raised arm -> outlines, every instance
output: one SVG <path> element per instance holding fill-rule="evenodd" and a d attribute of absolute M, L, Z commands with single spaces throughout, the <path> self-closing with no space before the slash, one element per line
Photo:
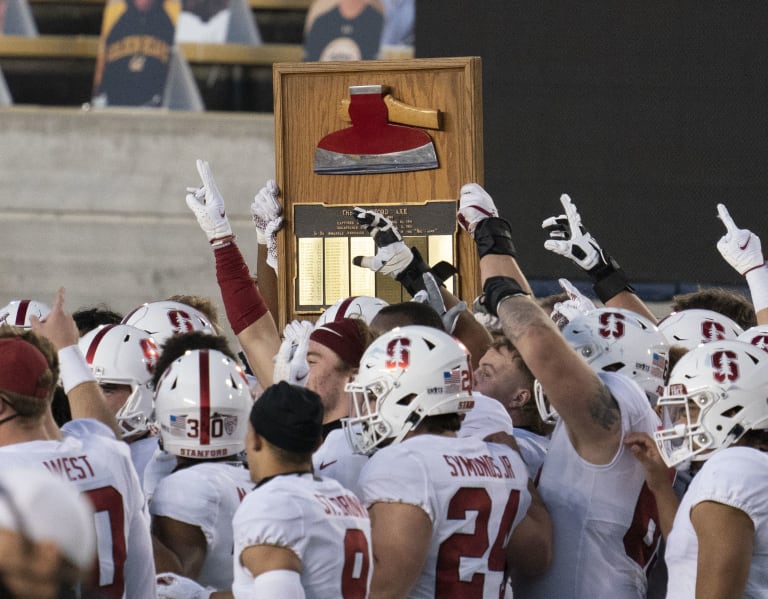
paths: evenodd
<path fill-rule="evenodd" d="M 217 279 L 228 320 L 241 345 L 251 367 L 263 389 L 272 384 L 273 370 L 273 358 L 280 347 L 280 338 L 275 322 L 264 301 L 257 285 L 252 279 L 245 261 L 236 244 L 226 213 L 222 196 L 218 190 L 207 161 L 197 160 L 197 168 L 203 183 L 200 188 L 190 189 L 186 197 L 186 203 L 195 215 L 201 228 L 205 233 L 214 251 Z"/>
<path fill-rule="evenodd" d="M 738 228 L 724 204 L 717 204 L 718 216 L 726 228 L 726 234 L 717 242 L 717 248 L 726 261 L 747 280 L 758 324 L 768 324 L 768 271 L 762 251 L 760 239 L 751 230 Z"/>
<path fill-rule="evenodd" d="M 32 331 L 47 338 L 54 345 L 59 357 L 62 383 L 69 402 L 72 419 L 93 418 L 107 425 L 115 434 L 117 439 L 121 439 L 122 435 L 114 415 L 110 409 L 105 398 L 78 345 L 79 333 L 72 315 L 64 310 L 64 289 L 59 287 L 50 312 L 43 322 L 35 316 L 31 317 Z"/>
<path fill-rule="evenodd" d="M 377 251 L 374 256 L 357 256 L 352 259 L 354 264 L 391 277 L 398 281 L 413 298 L 422 298 L 440 314 L 446 331 L 462 341 L 469 351 L 472 357 L 473 366 L 477 367 L 477 362 L 491 344 L 491 337 L 486 328 L 479 323 L 467 309 L 467 305 L 442 285 L 443 280 L 455 272 L 450 265 L 430 267 L 415 248 L 409 249 L 403 241 L 401 234 L 391 221 L 382 214 L 372 211 L 355 208 L 355 218 L 375 241 Z"/>
<path fill-rule="evenodd" d="M 564 193 L 560 198 L 565 214 L 545 219 L 541 226 L 548 234 L 548 238 L 543 245 L 546 249 L 569 259 L 581 269 L 593 281 L 593 288 L 597 296 L 606 306 L 627 309 L 647 318 L 657 324 L 657 318 L 635 293 L 624 272 L 613 257 L 604 251 L 590 233 L 583 227 L 580 214 L 568 195 Z"/>
<path fill-rule="evenodd" d="M 583 458 L 593 463 L 606 463 L 612 459 L 619 447 L 621 431 L 619 408 L 609 391 L 585 361 L 573 351 L 550 318 L 531 298 L 528 292 L 529 287 L 515 256 L 509 251 L 511 244 L 511 230 L 509 224 L 501 218 L 490 216 L 486 218 L 467 218 L 469 207 L 462 197 L 459 212 L 459 221 L 475 239 L 480 257 L 480 269 L 486 308 L 500 319 L 504 332 L 517 348 L 525 363 L 540 383 L 568 429 L 574 446 Z"/>

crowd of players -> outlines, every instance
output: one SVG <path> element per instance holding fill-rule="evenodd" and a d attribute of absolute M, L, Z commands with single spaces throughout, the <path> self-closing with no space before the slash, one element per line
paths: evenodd
<path fill-rule="evenodd" d="M 451 270 L 430 267 L 384 215 L 355 208 L 355 218 L 375 242 L 376 255 L 354 257 L 354 265 L 397 279 L 414 300 L 392 305 L 371 296 L 341 299 L 314 322 L 291 321 L 281 333 L 239 250 L 208 163 L 199 160 L 202 185 L 190 189 L 185 199 L 211 244 L 226 319 L 240 347 L 232 350 L 210 300 L 192 295 L 147 302 L 124 316 L 100 307 L 67 313 L 62 289 L 51 304 L 16 299 L 0 315 L 0 596 L 126 599 L 441 597 L 600 598 L 766 597 L 768 591 L 768 273 L 758 236 L 736 225 L 723 204 L 716 208 L 727 232 L 716 244 L 725 260 L 746 278 L 752 298 L 712 289 L 677 298 L 671 314 L 659 320 L 637 296 L 623 270 L 586 229 L 570 197 L 561 196 L 563 214 L 544 220 L 545 248 L 571 260 L 593 281 L 594 301 L 562 278 L 563 295 L 535 299 L 518 261 L 511 228 L 483 188 L 470 182 L 461 189 L 457 223 L 477 244 L 483 293 L 471 309 L 442 285 Z M 256 195 L 251 210 L 266 264 L 277 270 L 277 232 L 283 224 L 278 189 L 271 181 Z"/>

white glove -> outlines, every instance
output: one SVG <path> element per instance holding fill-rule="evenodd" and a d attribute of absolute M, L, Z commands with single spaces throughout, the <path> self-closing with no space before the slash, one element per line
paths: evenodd
<path fill-rule="evenodd" d="M 395 278 L 413 261 L 413 254 L 404 242 L 398 230 L 389 219 L 379 213 L 354 207 L 354 216 L 358 223 L 365 226 L 366 232 L 374 239 L 377 249 L 376 256 L 353 256 L 353 264 Z"/>
<path fill-rule="evenodd" d="M 273 379 L 275 383 L 283 380 L 289 383 L 304 386 L 309 369 L 306 357 L 308 348 L 309 337 L 314 327 L 312 322 L 295 320 L 287 324 L 283 332 L 283 340 L 275 358 L 275 364 L 273 374 Z"/>
<path fill-rule="evenodd" d="M 600 264 L 607 264 L 608 260 L 604 255 L 597 241 L 583 228 L 578 211 L 567 194 L 563 194 L 560 199 L 566 214 L 545 219 L 542 223 L 542 228 L 549 232 L 549 239 L 543 244 L 546 249 L 570 259 L 587 272 Z"/>
<path fill-rule="evenodd" d="M 205 588 L 193 580 L 174 573 L 163 573 L 156 576 L 157 599 L 209 599 L 215 589 Z"/>
<path fill-rule="evenodd" d="M 726 234 L 718 241 L 717 248 L 725 260 L 737 271 L 742 275 L 746 275 L 750 271 L 762 266 L 766 263 L 762 253 L 760 239 L 748 229 L 739 229 L 731 217 L 726 207 L 722 204 L 717 204 L 718 216 L 726 228 Z"/>
<path fill-rule="evenodd" d="M 276 182 L 270 178 L 255 196 L 250 208 L 252 219 L 256 229 L 258 244 L 267 246 L 267 264 L 277 272 L 278 263 L 277 258 L 277 239 L 276 234 L 283 226 L 282 208 L 278 200 L 279 191 Z"/>
<path fill-rule="evenodd" d="M 562 278 L 558 280 L 561 287 L 569 296 L 569 300 L 555 303 L 551 314 L 551 319 L 562 329 L 568 322 L 581 315 L 596 309 L 596 305 L 589 298 L 585 296 L 574 286 L 566 279 Z"/>
<path fill-rule="evenodd" d="M 477 224 L 483 220 L 492 217 L 498 217 L 498 212 L 493 200 L 489 194 L 479 185 L 475 183 L 469 183 L 462 186 L 460 194 L 459 209 L 457 216 L 457 220 L 462 228 L 472 235 Z"/>
<path fill-rule="evenodd" d="M 205 233 L 210 243 L 215 246 L 222 240 L 232 236 L 232 230 L 226 215 L 223 199 L 217 187 L 207 161 L 197 159 L 196 165 L 203 184 L 201 188 L 187 188 L 186 203 L 195 215 L 201 228 Z"/>

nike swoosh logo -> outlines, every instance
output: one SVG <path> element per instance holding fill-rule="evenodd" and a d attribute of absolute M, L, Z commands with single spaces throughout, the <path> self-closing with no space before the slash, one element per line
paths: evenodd
<path fill-rule="evenodd" d="M 338 461 L 339 460 L 334 460 L 332 461 L 327 463 L 323 462 L 322 461 L 319 467 L 319 470 L 322 470 L 330 466 Z"/>
<path fill-rule="evenodd" d="M 740 244 L 739 246 L 740 250 L 744 250 L 749 244 L 749 240 L 750 242 L 749 238 L 743 245 Z"/>

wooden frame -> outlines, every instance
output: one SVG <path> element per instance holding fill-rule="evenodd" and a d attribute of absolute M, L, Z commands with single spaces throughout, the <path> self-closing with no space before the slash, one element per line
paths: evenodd
<path fill-rule="evenodd" d="M 379 61 L 275 64 L 273 68 L 275 131 L 276 175 L 284 208 L 285 225 L 279 234 L 279 319 L 281 328 L 291 319 L 313 317 L 297 313 L 296 299 L 298 243 L 295 234 L 294 209 L 297 204 L 317 203 L 329 206 L 378 205 L 419 205 L 440 200 L 457 200 L 462 184 L 473 181 L 483 184 L 481 60 L 477 57 Z M 313 170 L 314 150 L 323 136 L 348 126 L 340 114 L 339 104 L 347 98 L 350 85 L 385 85 L 398 100 L 416 107 L 438 109 L 442 116 L 442 129 L 430 132 L 440 164 L 437 169 L 381 174 L 317 175 Z M 474 242 L 465 234 L 457 234 L 454 228 L 456 266 L 459 273 L 456 290 L 459 297 L 470 300 L 478 294 L 479 270 Z"/>

